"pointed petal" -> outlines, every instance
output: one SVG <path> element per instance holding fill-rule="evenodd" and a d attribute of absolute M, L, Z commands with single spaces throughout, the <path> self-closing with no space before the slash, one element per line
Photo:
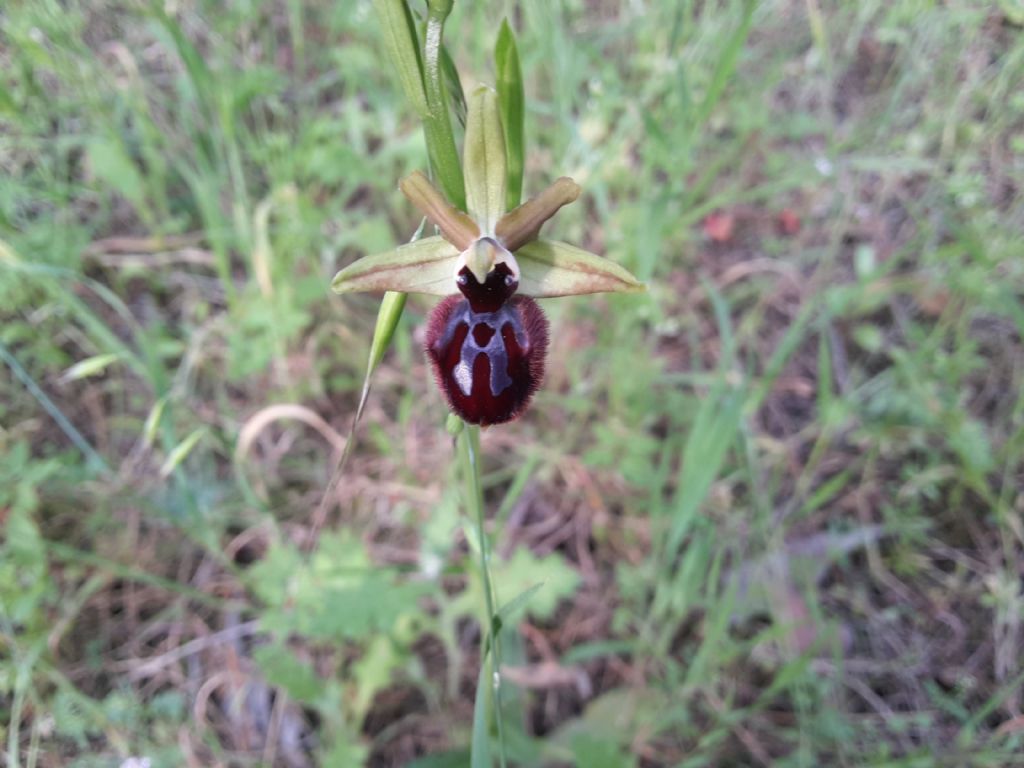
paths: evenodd
<path fill-rule="evenodd" d="M 455 245 L 460 250 L 465 250 L 479 235 L 479 229 L 470 217 L 450 204 L 422 172 L 416 171 L 399 183 L 400 190 L 419 211 L 442 232 L 445 238 Z"/>
<path fill-rule="evenodd" d="M 337 294 L 364 291 L 392 291 L 421 293 L 444 296 L 455 292 L 454 272 L 460 253 L 458 249 L 442 237 L 437 236 L 423 239 L 401 246 L 394 250 L 361 258 L 338 273 L 332 281 L 332 288 Z"/>
<path fill-rule="evenodd" d="M 538 237 L 541 226 L 562 207 L 575 201 L 580 193 L 580 187 L 570 177 L 561 177 L 545 190 L 502 217 L 496 225 L 496 235 L 510 250 L 514 251 Z"/>
<path fill-rule="evenodd" d="M 468 213 L 480 225 L 483 235 L 493 234 L 498 220 L 505 212 L 507 177 L 507 163 L 504 137 L 497 96 L 493 89 L 483 86 L 475 90 L 469 98 L 464 155 L 464 170 Z"/>
<path fill-rule="evenodd" d="M 550 297 L 607 292 L 641 292 L 647 288 L 627 270 L 605 258 L 562 242 L 546 240 L 538 240 L 521 247 L 515 254 L 521 271 L 519 293 L 536 297 Z"/>

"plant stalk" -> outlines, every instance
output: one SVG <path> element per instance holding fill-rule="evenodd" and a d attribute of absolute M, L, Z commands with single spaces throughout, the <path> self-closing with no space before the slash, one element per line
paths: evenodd
<path fill-rule="evenodd" d="M 475 518 L 480 556 L 480 564 L 485 600 L 486 619 L 481 622 L 481 663 L 485 663 L 486 653 L 489 643 L 492 661 L 494 714 L 498 739 L 500 766 L 506 768 L 506 763 L 504 728 L 501 704 L 501 653 L 500 630 L 495 632 L 496 620 L 495 601 L 489 567 L 490 555 L 486 533 L 480 462 L 480 426 L 465 424 L 460 439 L 460 458 L 466 485 L 466 499 L 469 513 Z"/>

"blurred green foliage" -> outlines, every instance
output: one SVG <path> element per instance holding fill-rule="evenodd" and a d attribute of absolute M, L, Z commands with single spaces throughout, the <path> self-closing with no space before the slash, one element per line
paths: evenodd
<path fill-rule="evenodd" d="M 1024 472 L 1021 126 L 1024 122 L 1024 38 L 1013 2 L 629 2 L 455 2 L 445 39 L 466 87 L 488 80 L 501 19 L 511 19 L 526 80 L 524 194 L 565 173 L 582 182 L 586 199 L 559 215 L 557 237 L 603 252 L 650 284 L 650 295 L 549 303 L 555 333 L 547 383 L 525 421 L 485 434 L 485 495 L 496 520 L 495 581 L 507 619 L 507 698 L 512 762 L 525 765 L 1012 765 L 1021 749 L 1022 483 Z M 428 305 L 411 298 L 380 368 L 355 450 L 324 521 L 313 515 L 360 397 L 378 301 L 329 296 L 329 277 L 356 257 L 406 241 L 420 222 L 396 191 L 396 179 L 428 164 L 418 120 L 388 67 L 371 1 L 130 3 L 32 1 L 7 3 L 0 12 L 0 723 L 6 765 L 105 766 L 144 756 L 154 765 L 465 765 L 472 730 L 480 589 L 450 464 L 452 445 L 414 334 Z M 323 421 L 268 419 L 236 458 L 241 431 L 274 404 L 301 404 Z"/>

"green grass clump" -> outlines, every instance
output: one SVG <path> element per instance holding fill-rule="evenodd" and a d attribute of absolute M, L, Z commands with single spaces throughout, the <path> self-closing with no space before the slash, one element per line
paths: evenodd
<path fill-rule="evenodd" d="M 565 2 L 455 3 L 445 39 L 467 88 L 487 79 L 499 22 L 508 13 L 526 80 L 524 195 L 567 173 L 584 185 L 585 197 L 553 222 L 552 236 L 604 253 L 649 283 L 649 295 L 548 303 L 554 333 L 546 384 L 522 421 L 483 433 L 483 496 L 493 516 L 493 578 L 500 606 L 544 583 L 503 620 L 503 716 L 510 764 L 612 766 L 795 765 L 1013 765 L 1021 749 L 1022 481 L 1024 466 L 1022 193 L 1024 38 L 1013 3 Z M 443 416 L 416 334 L 430 303 L 411 297 L 375 380 L 343 477 L 320 507 L 360 399 L 378 300 L 330 297 L 326 286 L 338 267 L 406 240 L 419 224 L 394 182 L 428 162 L 418 121 L 387 64 L 372 2 L 15 3 L 0 14 L 0 738 L 7 766 L 103 766 L 145 757 L 153 765 L 466 765 L 471 742 L 483 591 Z"/>

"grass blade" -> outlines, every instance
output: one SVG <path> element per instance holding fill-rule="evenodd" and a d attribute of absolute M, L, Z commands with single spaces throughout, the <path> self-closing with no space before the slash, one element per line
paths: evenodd
<path fill-rule="evenodd" d="M 108 472 L 109 468 L 106 462 L 49 397 L 39 386 L 28 372 L 0 341 L 0 359 L 9 367 L 13 374 L 53 419 L 68 438 L 85 457 L 87 461 L 93 468 L 97 468 L 104 472 Z"/>
<path fill-rule="evenodd" d="M 205 435 L 207 431 L 205 427 L 200 427 L 192 432 L 171 451 L 160 470 L 160 476 L 166 478 L 182 463 Z"/>

